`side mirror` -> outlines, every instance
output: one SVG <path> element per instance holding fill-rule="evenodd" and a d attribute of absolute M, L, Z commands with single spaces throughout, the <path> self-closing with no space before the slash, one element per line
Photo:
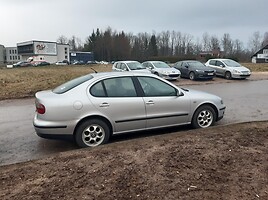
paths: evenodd
<path fill-rule="evenodd" d="M 185 68 L 189 68 L 189 66 L 187 65 L 185 65 Z"/>
<path fill-rule="evenodd" d="M 225 65 L 221 65 L 219 66 L 223 68 L 224 66 Z"/>
<path fill-rule="evenodd" d="M 178 97 L 183 96 L 184 96 L 184 93 L 182 91 L 178 90 L 177 91 L 177 95 Z"/>

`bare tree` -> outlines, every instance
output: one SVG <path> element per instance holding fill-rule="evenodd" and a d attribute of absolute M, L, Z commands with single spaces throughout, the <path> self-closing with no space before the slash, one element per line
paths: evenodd
<path fill-rule="evenodd" d="M 211 36 L 210 39 L 210 44 L 209 47 L 210 45 L 210 50 L 220 49 L 220 42 L 217 36 Z"/>
<path fill-rule="evenodd" d="M 210 37 L 208 33 L 206 32 L 205 32 L 202 37 L 203 49 L 205 51 L 210 51 L 211 50 L 210 47 Z"/>
<path fill-rule="evenodd" d="M 265 32 L 263 37 L 262 46 L 263 47 L 267 45 L 268 45 L 268 32 Z"/>
<path fill-rule="evenodd" d="M 222 36 L 221 42 L 223 49 L 224 52 L 226 56 L 230 56 L 233 52 L 233 43 L 229 33 L 224 33 L 223 38 Z"/>
<path fill-rule="evenodd" d="M 254 53 L 260 49 L 262 45 L 261 36 L 260 32 L 258 31 L 256 32 L 254 32 L 252 36 L 249 40 L 248 47 L 249 45 L 249 51 L 250 49 L 251 53 Z"/>
<path fill-rule="evenodd" d="M 58 37 L 57 42 L 57 43 L 64 44 L 68 44 L 68 40 L 66 36 L 62 35 Z"/>

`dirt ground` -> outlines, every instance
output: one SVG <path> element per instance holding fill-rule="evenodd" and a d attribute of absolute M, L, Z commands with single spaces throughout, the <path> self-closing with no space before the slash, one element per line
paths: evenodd
<path fill-rule="evenodd" d="M 225 126 L 217 126 L 205 129 L 179 131 L 181 128 L 152 132 L 133 138 L 111 143 L 94 148 L 89 148 L 57 154 L 44 159 L 4 166 L 0 167 L 0 200 L 43 199 L 98 199 L 102 200 L 127 199 L 164 199 L 168 200 L 175 199 L 229 199 L 268 199 L 268 121 L 237 124 Z"/>

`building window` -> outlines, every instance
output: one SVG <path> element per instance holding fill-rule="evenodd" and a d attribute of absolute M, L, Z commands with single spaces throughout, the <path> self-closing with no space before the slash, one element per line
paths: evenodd
<path fill-rule="evenodd" d="M 65 51 L 67 51 L 67 48 L 65 46 Z"/>
<path fill-rule="evenodd" d="M 12 56 L 10 56 L 10 60 L 12 60 Z"/>
<path fill-rule="evenodd" d="M 14 48 L 12 51 L 12 54 L 14 54 Z"/>
<path fill-rule="evenodd" d="M 13 51 L 9 50 L 9 53 L 12 54 L 12 52 Z"/>
<path fill-rule="evenodd" d="M 268 49 L 264 49 L 263 52 L 263 54 L 268 54 Z"/>
<path fill-rule="evenodd" d="M 65 59 L 68 59 L 68 56 L 65 56 Z"/>

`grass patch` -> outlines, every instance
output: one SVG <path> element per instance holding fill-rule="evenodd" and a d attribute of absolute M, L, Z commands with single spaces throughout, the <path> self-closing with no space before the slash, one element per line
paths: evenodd
<path fill-rule="evenodd" d="M 79 66 L 59 66 L 51 65 L 53 66 L 37 67 L 15 68 L 10 69 L 4 68 L 0 68 L 0 100 L 9 99 L 29 97 L 32 97 L 37 91 L 55 88 L 57 86 L 63 83 L 72 79 L 89 73 L 93 73 L 92 67 L 99 72 L 111 71 L 111 65 L 101 65 Z"/>

